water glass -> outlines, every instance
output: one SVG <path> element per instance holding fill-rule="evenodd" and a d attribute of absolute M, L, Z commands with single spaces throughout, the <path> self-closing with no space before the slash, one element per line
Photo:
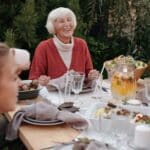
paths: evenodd
<path fill-rule="evenodd" d="M 145 89 L 145 96 L 149 101 L 150 99 L 150 78 L 146 78 L 144 79 Z"/>
<path fill-rule="evenodd" d="M 71 76 L 70 77 L 70 72 L 67 72 L 64 77 L 64 85 L 65 83 L 64 88 L 60 88 L 59 92 L 60 98 L 61 99 L 63 99 L 60 101 L 65 102 L 72 101 L 71 98 L 72 83 L 72 79 L 73 80 Z"/>
<path fill-rule="evenodd" d="M 84 80 L 85 76 L 86 75 L 82 72 L 74 72 L 72 73 L 71 74 L 71 75 L 73 79 L 72 86 L 72 90 L 75 94 L 79 94 L 82 90 Z"/>
<path fill-rule="evenodd" d="M 76 96 L 75 100 L 76 99 L 77 100 L 78 95 L 82 90 L 85 77 L 85 73 L 81 72 L 72 72 L 71 74 L 70 72 L 70 77 L 72 80 L 72 93 L 73 91 Z"/>

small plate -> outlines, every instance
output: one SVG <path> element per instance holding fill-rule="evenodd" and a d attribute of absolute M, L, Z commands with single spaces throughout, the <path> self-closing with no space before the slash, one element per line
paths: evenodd
<path fill-rule="evenodd" d="M 24 122 L 34 125 L 46 126 L 53 125 L 57 125 L 65 123 L 64 122 L 59 120 L 55 120 L 45 121 L 36 120 L 32 118 L 26 117 L 25 119 L 24 117 Z"/>
<path fill-rule="evenodd" d="M 88 88 L 81 89 L 83 90 L 79 93 L 81 94 L 82 93 L 87 93 L 95 91 L 93 90 L 95 89 L 90 87 Z"/>
<path fill-rule="evenodd" d="M 136 99 L 131 99 L 127 101 L 128 104 L 135 105 L 140 105 L 142 102 L 140 100 Z"/>

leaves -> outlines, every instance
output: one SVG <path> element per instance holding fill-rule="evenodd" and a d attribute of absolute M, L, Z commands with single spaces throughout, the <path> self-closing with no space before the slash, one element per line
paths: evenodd
<path fill-rule="evenodd" d="M 14 21 L 15 31 L 16 32 L 18 36 L 18 40 L 22 40 L 22 39 L 27 43 L 30 48 L 32 44 L 35 44 L 36 40 L 36 29 L 37 17 L 37 13 L 35 11 L 35 7 L 34 0 L 28 0 L 24 5 L 22 9 L 20 11 L 20 15 L 16 16 Z"/>
<path fill-rule="evenodd" d="M 5 42 L 11 47 L 15 47 L 16 43 L 16 36 L 14 31 L 12 30 L 14 29 L 9 29 L 9 27 L 5 33 Z"/>

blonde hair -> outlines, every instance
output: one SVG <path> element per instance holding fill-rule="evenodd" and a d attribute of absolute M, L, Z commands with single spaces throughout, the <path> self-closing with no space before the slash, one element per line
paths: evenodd
<path fill-rule="evenodd" d="M 77 24 L 76 17 L 73 11 L 68 8 L 60 7 L 58 8 L 57 8 L 53 10 L 50 12 L 49 13 L 47 19 L 46 27 L 49 33 L 54 35 L 55 34 L 54 21 L 59 18 L 61 18 L 65 16 L 68 16 L 72 18 L 74 29 L 75 29 Z"/>

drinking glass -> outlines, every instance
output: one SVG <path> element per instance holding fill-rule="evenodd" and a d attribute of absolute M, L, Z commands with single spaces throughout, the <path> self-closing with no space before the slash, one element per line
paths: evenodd
<path fill-rule="evenodd" d="M 81 72 L 72 72 L 70 75 L 70 76 L 72 79 L 72 91 L 74 92 L 75 96 L 75 101 L 77 101 L 79 93 L 82 91 L 84 81 L 85 77 L 85 73 Z"/>
<path fill-rule="evenodd" d="M 144 79 L 145 89 L 145 97 L 148 99 L 146 100 L 150 100 L 150 78 L 146 78 Z"/>
<path fill-rule="evenodd" d="M 98 79 L 96 79 L 95 84 L 95 88 L 93 94 L 92 98 L 93 97 L 95 97 L 97 99 L 101 98 L 102 94 L 102 87 L 103 77 L 101 74 L 101 77 L 100 75 Z"/>
<path fill-rule="evenodd" d="M 70 77 L 70 73 L 68 70 L 67 72 L 64 76 L 63 79 L 64 85 L 63 89 L 62 87 L 61 89 L 59 85 L 59 91 L 60 101 L 63 103 L 72 101 L 71 98 L 72 83 L 73 80 L 71 76 Z"/>

